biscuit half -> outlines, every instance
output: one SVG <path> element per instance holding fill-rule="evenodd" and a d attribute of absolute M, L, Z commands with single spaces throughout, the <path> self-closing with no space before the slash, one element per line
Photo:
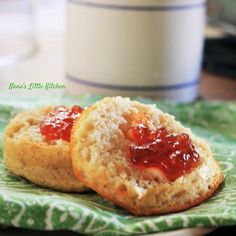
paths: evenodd
<path fill-rule="evenodd" d="M 62 191 L 69 192 L 67 191 L 81 192 L 88 189 L 76 179 L 73 174 L 68 142 L 60 140 L 53 143 L 48 144 L 40 133 L 39 124 L 49 112 L 53 111 L 55 107 L 45 107 L 45 108 L 22 112 L 18 114 L 13 118 L 5 129 L 3 142 L 4 148 L 4 162 L 7 168 L 16 175 L 24 177 L 34 183 L 43 186 Z"/>
<path fill-rule="evenodd" d="M 218 164 L 213 158 L 209 144 L 205 140 L 195 137 L 189 129 L 184 127 L 172 116 L 159 110 L 153 105 L 145 105 L 127 98 L 117 97 L 112 98 L 106 98 L 96 103 L 84 111 L 73 127 L 70 145 L 73 169 L 76 176 L 80 181 L 94 190 L 103 197 L 137 215 L 147 215 L 160 214 L 180 211 L 194 206 L 204 201 L 212 195 L 222 181 L 222 173 Z M 185 133 L 189 135 L 193 144 L 201 159 L 201 164 L 190 172 L 172 182 L 168 181 L 163 181 L 158 175 L 154 177 L 148 173 L 134 167 L 127 158 L 128 152 L 127 141 L 124 134 L 129 124 L 129 119 L 132 115 L 140 112 L 144 112 L 148 114 L 150 118 L 149 124 L 151 128 L 165 127 L 169 133 L 174 133 L 176 134 Z"/>

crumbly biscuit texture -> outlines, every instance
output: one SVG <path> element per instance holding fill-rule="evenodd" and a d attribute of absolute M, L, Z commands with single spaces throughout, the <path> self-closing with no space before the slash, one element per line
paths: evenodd
<path fill-rule="evenodd" d="M 222 181 L 222 174 L 218 163 L 213 159 L 211 150 L 209 145 L 205 140 L 195 137 L 192 133 L 190 129 L 184 127 L 172 116 L 157 109 L 155 105 L 145 105 L 127 98 L 117 97 L 112 98 L 106 98 L 96 103 L 83 112 L 81 116 L 73 127 L 71 141 L 70 145 L 73 169 L 76 176 L 81 182 L 90 187 L 103 197 L 121 206 L 136 215 L 147 215 L 160 214 L 180 211 L 196 205 L 204 201 L 212 195 Z M 153 130 L 164 126 L 168 132 L 177 134 L 184 133 L 189 135 L 201 159 L 201 165 L 189 173 L 171 182 L 166 181 L 158 171 L 143 171 L 135 167 L 127 158 L 128 146 L 125 133 L 130 125 L 132 114 L 144 112 L 150 116 L 149 128 Z"/>
<path fill-rule="evenodd" d="M 7 168 L 16 175 L 24 177 L 34 183 L 39 185 L 66 192 L 70 191 L 81 192 L 88 189 L 76 179 L 73 174 L 68 142 L 60 140 L 49 143 L 46 142 L 40 132 L 39 124 L 49 112 L 53 111 L 54 107 L 46 107 L 44 108 L 22 112 L 16 115 L 16 117 L 11 120 L 4 132 L 4 162 Z"/>

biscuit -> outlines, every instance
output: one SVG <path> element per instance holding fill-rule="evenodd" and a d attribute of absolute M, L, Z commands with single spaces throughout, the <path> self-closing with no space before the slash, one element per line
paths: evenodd
<path fill-rule="evenodd" d="M 221 170 L 217 162 L 213 158 L 209 144 L 204 140 L 193 135 L 190 129 L 184 127 L 172 116 L 157 109 L 155 105 L 145 105 L 127 98 L 117 97 L 112 98 L 106 98 L 97 102 L 82 113 L 80 117 L 73 126 L 70 147 L 73 168 L 75 176 L 83 183 L 91 188 L 103 197 L 124 208 L 135 215 L 147 215 L 162 214 L 181 211 L 187 209 L 203 202 L 213 194 L 222 181 L 223 177 Z M 200 157 L 201 163 L 199 166 L 173 181 L 168 181 L 157 174 L 154 178 L 152 174 L 134 167 L 134 166 L 127 157 L 129 154 L 125 133 L 131 116 L 141 112 L 148 114 L 150 118 L 149 123 L 149 129 L 155 129 L 159 127 L 164 127 L 169 133 L 182 134 L 188 134 L 194 146 Z"/>
<path fill-rule="evenodd" d="M 40 134 L 39 124 L 44 118 L 48 114 L 53 111 L 54 107 L 45 107 L 45 108 L 22 112 L 18 114 L 13 118 L 5 129 L 3 142 L 4 148 L 4 162 L 6 167 L 14 174 L 25 178 L 36 184 L 58 190 L 68 192 L 68 191 L 81 192 L 88 189 L 76 179 L 73 174 L 68 142 L 62 140 L 58 140 L 53 143 L 49 143 L 45 142 L 44 137 Z"/>

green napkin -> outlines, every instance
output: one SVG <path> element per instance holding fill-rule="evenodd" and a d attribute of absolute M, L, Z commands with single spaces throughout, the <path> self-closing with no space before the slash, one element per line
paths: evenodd
<path fill-rule="evenodd" d="M 22 98 L 0 96 L 0 207 L 0 224 L 3 226 L 11 226 L 31 229 L 46 230 L 68 230 L 89 235 L 138 235 L 189 227 L 208 227 L 217 226 L 236 225 L 236 171 L 235 167 L 236 163 L 236 102 L 212 102 L 202 101 L 190 104 L 179 104 L 149 100 L 140 98 L 136 99 L 146 103 L 156 103 L 159 108 L 172 114 L 185 125 L 191 128 L 195 134 L 205 138 L 209 141 L 212 146 L 215 159 L 219 160 L 221 166 L 225 175 L 224 181 L 215 195 L 203 204 L 182 212 L 160 216 L 144 217 L 137 217 L 130 214 L 124 210 L 103 199 L 93 192 L 81 194 L 76 194 L 62 193 L 39 187 L 22 178 L 17 177 L 6 170 L 2 162 L 2 134 L 5 126 L 13 115 L 20 110 L 34 107 L 38 107 L 49 104 L 60 104 L 68 105 L 77 104 L 82 106 L 86 106 L 96 101 L 100 97 L 85 95 L 78 98 L 66 96 L 50 96 L 42 98 L 38 97 Z"/>

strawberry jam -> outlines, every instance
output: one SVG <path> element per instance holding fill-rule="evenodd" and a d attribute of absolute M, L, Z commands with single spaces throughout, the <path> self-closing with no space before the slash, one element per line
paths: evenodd
<path fill-rule="evenodd" d="M 147 125 L 143 124 L 138 124 L 130 127 L 127 133 L 127 137 L 129 141 L 129 148 L 130 156 L 132 163 L 142 170 L 146 170 L 148 168 L 156 168 L 160 170 L 169 181 L 173 181 L 187 173 L 191 172 L 195 168 L 199 165 L 200 161 L 199 155 L 196 151 L 194 146 L 191 141 L 189 135 L 184 133 L 180 134 L 169 134 L 165 128 L 160 128 L 155 131 L 150 130 Z"/>
<path fill-rule="evenodd" d="M 48 114 L 41 123 L 40 126 L 40 130 L 41 134 L 45 137 L 46 141 L 48 142 L 61 139 L 65 141 L 70 141 L 71 130 L 76 118 L 80 116 L 84 109 L 79 106 L 74 105 L 71 109 L 70 109 L 66 107 L 62 106 L 55 107 L 54 111 Z"/>

